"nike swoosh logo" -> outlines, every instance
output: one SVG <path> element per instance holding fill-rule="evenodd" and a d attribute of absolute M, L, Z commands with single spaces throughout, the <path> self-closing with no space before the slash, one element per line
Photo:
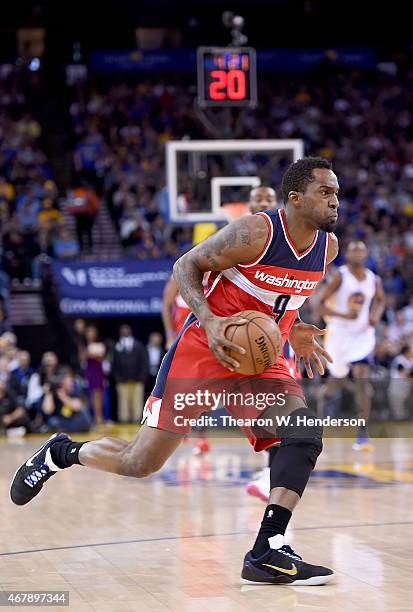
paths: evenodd
<path fill-rule="evenodd" d="M 298 572 L 297 568 L 296 568 L 295 564 L 292 564 L 292 568 L 290 569 L 281 568 L 270 564 L 263 563 L 261 565 L 269 567 L 275 570 L 285 574 L 293 576 L 297 574 Z"/>
<path fill-rule="evenodd" d="M 33 461 L 35 458 L 37 456 L 42 452 L 47 444 L 54 436 L 50 437 L 40 449 L 39 451 L 38 451 L 32 456 L 28 459 L 25 465 L 28 467 L 32 467 L 33 465 Z"/>

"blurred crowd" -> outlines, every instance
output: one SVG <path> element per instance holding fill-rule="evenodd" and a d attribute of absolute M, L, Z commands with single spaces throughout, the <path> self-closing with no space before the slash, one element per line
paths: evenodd
<path fill-rule="evenodd" d="M 410 377 L 409 365 L 413 343 L 413 143 L 413 69 L 409 64 L 400 65 L 398 72 L 360 72 L 326 63 L 313 72 L 289 80 L 282 75 L 259 80 L 259 106 L 255 109 L 214 111 L 216 124 L 223 126 L 220 134 L 212 133 L 194 108 L 194 90 L 190 85 L 145 81 L 133 84 L 97 84 L 92 80 L 68 90 L 73 166 L 72 190 L 60 195 L 42 147 L 42 128 L 28 110 L 28 104 L 15 81 L 3 82 L 0 88 L 0 225 L 1 247 L 0 298 L 0 334 L 7 337 L 12 332 L 8 319 L 7 299 L 10 280 L 38 279 L 42 262 L 54 257 L 70 260 L 90 251 L 92 244 L 92 229 L 100 206 L 107 205 L 127 256 L 141 258 L 176 257 L 192 245 L 192 228 L 167 222 L 168 196 L 165 179 L 165 143 L 171 139 L 217 138 L 304 138 L 307 154 L 324 156 L 332 160 L 341 185 L 338 236 L 342 254 L 349 240 L 357 238 L 365 240 L 370 253 L 368 266 L 382 277 L 386 300 L 386 309 L 378 329 L 376 365 L 395 377 Z M 79 372 L 87 382 L 88 399 L 97 423 L 103 417 L 102 380 L 109 375 L 97 368 L 95 361 L 105 364 L 107 359 L 84 351 L 86 345 L 100 346 L 90 329 L 82 340 L 83 352 L 78 362 L 89 364 L 84 370 L 75 369 L 73 384 L 80 394 Z M 277 187 L 287 162 L 281 155 L 279 163 L 267 163 L 260 167 L 254 155 L 246 154 L 233 159 L 233 174 L 260 173 L 264 183 Z M 198 199 L 190 183 L 183 180 L 184 201 L 194 207 Z M 67 214 L 74 216 L 76 232 L 70 232 L 64 222 Z M 315 316 L 310 302 L 302 318 Z M 212 165 L 211 174 L 220 170 Z M 340 254 L 336 264 L 344 262 Z"/>
<path fill-rule="evenodd" d="M 23 83 L 13 71 L 0 81 L 0 255 L 1 259 L 0 296 L 6 301 L 10 281 L 15 279 L 21 282 L 40 279 L 42 263 L 54 258 L 69 260 L 77 257 L 81 251 L 91 247 L 91 231 L 94 217 L 99 206 L 99 200 L 92 186 L 85 184 L 75 185 L 62 197 L 54 180 L 50 164 L 44 151 L 42 127 L 30 112 L 29 98 L 25 97 Z M 75 218 L 76 236 L 69 230 L 65 219 L 64 210 Z"/>
<path fill-rule="evenodd" d="M 42 134 L 41 126 L 26 109 L 23 96 L 17 99 L 18 103 L 8 104 L 6 99 L 0 97 L 0 246 L 1 252 L 0 293 L 4 312 L 1 317 L 7 312 L 7 300 L 10 281 L 29 282 L 40 278 L 41 265 L 52 257 L 63 258 L 73 258 L 80 252 L 76 239 L 71 236 L 64 224 L 64 218 L 59 206 L 58 190 L 45 155 L 39 144 Z"/>
<path fill-rule="evenodd" d="M 385 289 L 403 301 L 406 292 L 411 293 L 413 281 L 408 273 L 413 253 L 413 106 L 413 88 L 409 74 L 390 75 L 379 72 L 361 74 L 336 67 L 330 74 L 325 68 L 305 75 L 305 79 L 286 79 L 279 75 L 275 81 L 260 80 L 259 108 L 234 112 L 222 111 L 221 124 L 226 127 L 226 138 L 304 138 L 307 153 L 331 158 L 341 183 L 341 200 L 339 237 L 343 246 L 354 237 L 362 237 L 368 244 L 371 254 L 370 265 L 384 277 Z M 193 105 L 193 92 L 190 87 L 156 84 L 145 82 L 135 86 L 124 84 L 106 88 L 79 87 L 70 109 L 74 138 L 74 163 L 77 174 L 94 182 L 108 203 L 124 244 L 143 257 L 159 257 L 177 249 L 170 242 L 171 235 L 178 232 L 178 246 L 185 246 L 191 235 L 166 225 L 167 195 L 165 184 L 165 144 L 169 139 L 196 138 L 212 138 L 200 120 Z M 245 154 L 234 161 L 235 174 L 262 172 L 254 155 Z M 267 165 L 264 181 L 275 187 L 279 186 L 286 159 L 280 164 Z"/>
<path fill-rule="evenodd" d="M 39 145 L 42 135 L 41 125 L 27 110 L 27 104 L 23 94 L 17 95 L 18 90 L 15 80 L 9 83 L 9 89 L 17 94 L 10 98 L 0 95 L 0 231 L 2 242 L 2 269 L 11 278 L 21 279 L 37 277 L 36 260 L 42 253 L 51 254 L 58 227 L 62 220 L 62 216 L 57 204 L 57 191 L 46 156 Z"/>
<path fill-rule="evenodd" d="M 146 346 L 134 337 L 131 329 L 127 324 L 120 327 L 118 341 L 107 340 L 101 341 L 97 327 L 88 324 L 82 319 L 76 319 L 73 324 L 72 332 L 76 342 L 76 353 L 70 363 L 61 363 L 55 352 L 44 352 L 37 368 L 33 367 L 29 352 L 18 348 L 15 333 L 5 332 L 0 337 L 0 432 L 4 431 L 10 436 L 22 436 L 28 433 L 42 433 L 59 430 L 70 432 L 87 432 L 93 426 L 101 426 L 104 422 L 137 423 L 141 417 L 145 398 L 152 389 L 159 366 L 164 354 L 162 335 L 156 332 L 151 333 Z"/>
<path fill-rule="evenodd" d="M 142 258 L 176 257 L 192 244 L 192 228 L 173 226 L 167 223 L 168 197 L 165 182 L 165 160 L 164 145 L 170 138 L 180 138 L 186 135 L 205 137 L 205 132 L 191 109 L 191 97 L 185 87 L 174 87 L 168 88 L 146 82 L 134 87 L 124 84 L 111 87 L 106 93 L 80 86 L 70 107 L 74 144 L 74 166 L 76 175 L 93 183 L 106 201 L 124 247 L 130 256 Z"/>

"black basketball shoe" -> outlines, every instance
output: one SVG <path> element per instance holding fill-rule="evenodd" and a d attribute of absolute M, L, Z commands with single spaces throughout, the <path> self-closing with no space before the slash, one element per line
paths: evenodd
<path fill-rule="evenodd" d="M 250 550 L 245 557 L 241 576 L 242 582 L 259 584 L 308 585 L 322 585 L 332 581 L 334 578 L 334 574 L 332 570 L 321 566 L 312 565 L 304 562 L 300 556 L 296 554 L 290 546 L 284 544 L 284 539 L 282 535 L 278 535 L 268 539 L 271 547 L 263 556 L 254 558 Z"/>
<path fill-rule="evenodd" d="M 10 496 L 12 501 L 17 505 L 25 505 L 35 497 L 41 490 L 45 482 L 60 469 L 52 463 L 50 451 L 50 447 L 56 442 L 64 440 L 70 440 L 69 435 L 62 433 L 57 433 L 49 437 L 36 453 L 33 454 L 15 473 L 10 489 Z"/>

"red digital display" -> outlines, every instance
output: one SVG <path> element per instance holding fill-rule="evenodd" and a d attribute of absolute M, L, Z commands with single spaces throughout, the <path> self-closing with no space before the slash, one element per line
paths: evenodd
<path fill-rule="evenodd" d="M 215 48 L 199 48 L 198 53 L 198 102 L 201 107 L 214 106 L 254 106 L 256 102 L 256 87 L 255 50 L 247 48 L 241 49 Z"/>
<path fill-rule="evenodd" d="M 215 70 L 211 72 L 211 81 L 209 84 L 209 98 L 212 100 L 223 100 L 227 99 L 232 100 L 244 100 L 246 97 L 246 77 L 244 71 L 235 69 L 230 71 L 220 70 Z"/>

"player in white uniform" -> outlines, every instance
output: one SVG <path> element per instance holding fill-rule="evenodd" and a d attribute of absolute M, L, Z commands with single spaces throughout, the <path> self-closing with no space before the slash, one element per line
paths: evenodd
<path fill-rule="evenodd" d="M 370 372 L 369 362 L 375 346 L 375 327 L 382 317 L 385 303 L 381 279 L 365 266 L 368 253 L 366 246 L 362 241 L 352 241 L 346 249 L 346 263 L 333 272 L 319 294 L 320 311 L 327 324 L 327 333 L 325 339 L 325 347 L 333 359 L 328 365 L 330 376 L 327 383 L 326 394 L 331 397 L 340 385 L 338 381 L 347 377 L 350 372 L 354 380 L 355 399 L 357 416 L 368 421 L 371 405 L 371 388 L 368 381 Z M 353 446 L 354 450 L 371 450 L 371 445 L 368 438 L 367 428 L 359 427 L 357 439 Z"/>

